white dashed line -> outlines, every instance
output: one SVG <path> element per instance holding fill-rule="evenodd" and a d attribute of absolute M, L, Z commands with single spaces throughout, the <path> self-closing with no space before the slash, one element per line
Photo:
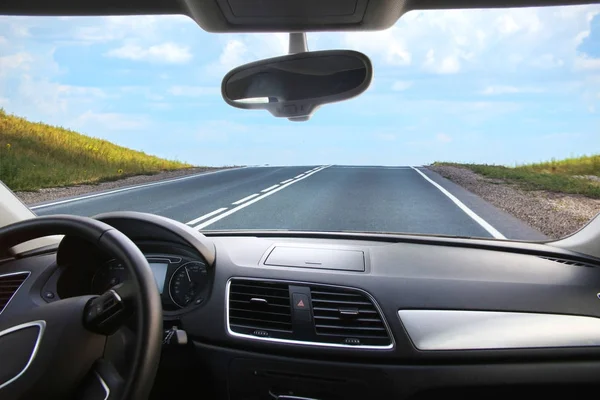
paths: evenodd
<path fill-rule="evenodd" d="M 292 181 L 294 179 L 288 179 L 286 180 L 279 183 L 281 184 L 285 184 Z"/>
<path fill-rule="evenodd" d="M 187 223 L 188 225 L 192 225 L 197 223 L 201 221 L 209 218 L 213 216 L 222 212 L 223 211 L 227 210 L 227 208 L 221 208 L 206 214 L 188 222 Z"/>
<path fill-rule="evenodd" d="M 330 165 L 320 168 L 310 173 L 305 175 L 299 179 L 294 180 L 286 184 L 280 186 L 275 189 L 268 192 L 262 195 L 244 203 L 221 214 L 199 225 L 193 228 L 200 230 L 238 211 L 267 197 L 281 190 L 302 180 L 307 178 L 320 171 L 326 168 L 330 167 Z"/>
<path fill-rule="evenodd" d="M 242 203 L 255 197 L 259 196 L 259 194 L 257 193 L 251 195 L 241 199 L 232 203 L 233 205 L 237 205 Z"/>
<path fill-rule="evenodd" d="M 297 179 L 303 176 L 305 174 L 300 174 L 296 176 L 295 175 L 294 179 Z"/>
<path fill-rule="evenodd" d="M 261 193 L 264 193 L 276 188 L 277 186 L 278 188 L 279 184 L 275 184 L 277 185 L 274 185 L 265 189 L 261 190 Z"/>
<path fill-rule="evenodd" d="M 506 237 L 493 227 L 487 222 L 480 217 L 457 198 L 444 188 L 440 185 L 431 179 L 422 172 L 416 168 L 410 167 L 418 173 L 425 179 L 433 185 L 449 198 L 463 211 L 476 222 L 481 226 L 496 239 L 506 239 Z"/>

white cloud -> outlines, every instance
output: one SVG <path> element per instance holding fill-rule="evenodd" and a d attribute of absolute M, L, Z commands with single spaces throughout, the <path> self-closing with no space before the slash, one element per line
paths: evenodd
<path fill-rule="evenodd" d="M 502 15 L 498 17 L 497 22 L 497 27 L 500 32 L 504 34 L 509 34 L 517 32 L 520 28 L 514 20 L 510 15 Z"/>
<path fill-rule="evenodd" d="M 412 86 L 413 84 L 413 82 L 409 81 L 395 81 L 392 86 L 392 90 L 395 91 L 402 91 L 406 90 Z"/>
<path fill-rule="evenodd" d="M 168 93 L 175 96 L 198 97 L 209 95 L 213 96 L 219 94 L 221 90 L 217 87 L 201 86 L 184 86 L 176 85 L 172 86 L 168 89 Z"/>
<path fill-rule="evenodd" d="M 22 52 L 14 54 L 0 57 L 0 77 L 6 76 L 10 70 L 18 70 L 24 72 L 29 70 L 29 65 L 33 60 L 33 56 L 26 52 Z"/>
<path fill-rule="evenodd" d="M 424 68 L 429 71 L 434 73 L 441 74 L 452 74 L 460 72 L 461 67 L 460 63 L 457 57 L 452 55 L 440 57 L 442 58 L 440 59 L 437 58 L 433 49 L 430 49 L 427 53 L 425 62 L 424 63 Z"/>
<path fill-rule="evenodd" d="M 186 63 L 192 59 L 192 55 L 190 51 L 189 47 L 177 45 L 177 44 L 168 42 L 158 45 L 154 45 L 147 47 L 131 44 L 126 44 L 118 48 L 108 51 L 105 55 L 109 57 L 112 57 L 137 61 L 145 61 L 157 63 L 181 64 Z"/>
<path fill-rule="evenodd" d="M 136 115 L 116 113 L 97 112 L 88 110 L 74 120 L 73 125 L 79 127 L 83 130 L 87 127 L 93 127 L 97 128 L 99 126 L 107 130 L 117 131 L 128 130 L 138 130 L 143 129 L 149 126 L 149 122 L 147 117 L 143 115 Z"/>
<path fill-rule="evenodd" d="M 244 59 L 247 52 L 247 47 L 242 41 L 238 40 L 229 40 L 226 44 L 224 49 L 219 58 L 219 63 L 223 66 L 227 68 L 232 68 L 244 63 Z"/>
<path fill-rule="evenodd" d="M 452 141 L 452 137 L 444 133 L 440 133 L 436 135 L 436 141 L 443 143 L 448 143 Z"/>
<path fill-rule="evenodd" d="M 347 33 L 343 35 L 342 40 L 345 45 L 353 49 L 367 53 L 371 56 L 376 55 L 382 57 L 385 64 L 396 66 L 406 66 L 412 64 L 412 56 L 402 38 L 402 30 L 394 26 L 384 31 L 359 33 L 357 32 Z"/>
<path fill-rule="evenodd" d="M 471 10 L 412 11 L 402 16 L 395 26 L 383 32 L 342 33 L 342 43 L 351 48 L 364 52 L 372 57 L 376 68 L 396 64 L 421 66 L 433 73 L 449 73 L 485 70 L 489 73 L 515 71 L 521 72 L 524 66 L 547 69 L 564 67 L 572 64 L 577 55 L 577 46 L 589 32 L 591 19 L 600 12 L 600 5 L 584 5 L 580 6 Z M 407 57 L 399 57 L 402 62 L 395 62 L 391 54 L 395 48 L 400 48 Z M 332 41 L 331 46 L 337 45 Z"/>
<path fill-rule="evenodd" d="M 534 87 L 523 87 L 509 86 L 500 85 L 496 86 L 488 86 L 479 93 L 486 95 L 498 95 L 509 94 L 530 93 L 540 93 L 544 91 L 542 88 Z"/>
<path fill-rule="evenodd" d="M 575 59 L 575 63 L 574 64 L 576 69 L 581 70 L 591 70 L 600 69 L 600 58 L 593 58 L 585 56 L 580 56 Z"/>

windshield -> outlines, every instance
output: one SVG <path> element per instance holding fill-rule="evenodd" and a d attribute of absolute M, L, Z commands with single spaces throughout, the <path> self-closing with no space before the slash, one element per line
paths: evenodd
<path fill-rule="evenodd" d="M 600 5 L 524 9 L 409 11 L 391 28 L 380 32 L 308 33 L 308 50 L 348 49 L 364 53 L 372 62 L 373 80 L 364 94 L 322 106 L 307 120 L 279 118 L 264 110 L 235 108 L 223 101 L 220 81 L 232 68 L 262 59 L 288 54 L 288 34 L 218 34 L 202 31 L 191 18 L 179 16 L 78 17 L 0 17 L 0 179 L 38 215 L 69 214 L 92 216 L 109 211 L 132 210 L 167 216 L 199 230 L 281 230 L 382 232 L 529 240 L 556 239 L 578 230 L 600 211 Z M 268 96 L 240 101 L 247 104 L 270 103 Z"/>

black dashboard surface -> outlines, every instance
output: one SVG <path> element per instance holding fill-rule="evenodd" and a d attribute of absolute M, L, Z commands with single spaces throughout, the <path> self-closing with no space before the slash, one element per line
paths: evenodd
<path fill-rule="evenodd" d="M 404 242 L 394 243 L 354 240 L 329 240 L 305 238 L 252 237 L 212 237 L 218 255 L 216 265 L 205 268 L 207 277 L 201 301 L 183 308 L 174 306 L 175 313 L 167 313 L 165 318 L 175 319 L 191 338 L 208 344 L 307 357 L 339 357 L 343 359 L 375 359 L 384 361 L 421 362 L 428 360 L 484 360 L 530 357 L 536 359 L 579 357 L 600 357 L 600 347 L 593 343 L 589 346 L 574 339 L 568 345 L 521 348 L 489 348 L 448 351 L 422 351 L 418 349 L 399 316 L 399 310 L 454 310 L 577 316 L 600 318 L 600 270 L 593 265 L 594 261 L 565 263 L 570 254 L 541 255 L 504 252 L 499 249 L 472 248 Z M 279 282 L 298 288 L 323 285 L 335 288 L 360 290 L 373 300 L 392 336 L 393 346 L 375 351 L 357 346 L 346 348 L 323 346 L 300 342 L 286 343 L 232 335 L 227 319 L 228 291 L 229 281 L 237 277 L 266 282 Z M 315 267 L 312 261 L 305 267 L 268 265 L 264 262 L 276 247 L 293 247 L 310 257 L 312 250 L 359 251 L 364 257 L 364 271 L 353 271 Z M 184 255 L 189 262 L 193 257 L 202 263 L 202 256 L 179 244 L 159 241 L 138 240 L 132 237 L 149 257 L 160 257 L 155 254 Z M 94 258 L 86 262 L 77 257 L 77 265 L 94 265 L 93 259 L 100 260 L 92 270 L 97 271 L 109 261 L 90 251 L 78 252 Z M 80 272 L 86 268 L 62 268 L 63 279 L 75 270 Z M 70 281 L 83 291 L 80 275 L 76 274 Z M 89 275 L 86 282 L 92 282 L 95 275 Z M 167 311 L 173 302 L 167 302 Z"/>
<path fill-rule="evenodd" d="M 326 382 L 314 383 L 328 394 L 317 398 L 330 399 L 340 378 L 349 388 L 356 384 L 354 394 L 337 398 L 359 398 L 365 385 L 377 385 L 399 399 L 426 390 L 449 386 L 572 384 L 597 384 L 600 371 L 600 260 L 539 244 L 418 238 L 386 238 L 330 235 L 288 234 L 216 234 L 203 239 L 211 242 L 216 256 L 214 263 L 205 262 L 207 278 L 202 300 L 165 314 L 165 326 L 175 326 L 186 331 L 195 352 L 187 351 L 183 359 L 166 354 L 161 368 L 203 370 L 218 394 L 232 399 L 269 398 L 268 391 L 274 388 L 289 388 L 301 381 L 307 389 L 315 376 L 326 376 Z M 309 340 L 275 340 L 274 331 L 249 330 L 245 335 L 236 334 L 230 319 L 231 282 L 241 282 L 250 288 L 258 281 L 260 292 L 250 302 L 264 302 L 278 296 L 285 299 L 289 288 L 292 325 L 296 329 L 298 299 L 292 293 L 305 293 L 309 321 L 317 319 L 316 293 L 351 297 L 359 304 L 372 304 L 371 312 L 378 312 L 391 339 L 391 346 L 365 347 L 360 341 L 331 346 Z M 27 269 L 33 273 L 17 296 L 37 296 L 37 301 L 48 301 L 45 293 L 58 290 L 56 275 L 64 277 L 66 270 L 96 270 L 109 260 L 93 249 L 71 246 L 79 254 L 75 259 L 63 241 L 57 257 L 51 253 L 16 260 L 10 267 L 17 270 Z M 196 248 L 158 233 L 134 229 L 126 233 L 149 256 L 160 254 L 204 260 Z M 297 259 L 275 263 L 266 261 L 276 248 L 294 248 Z M 352 266 L 348 269 L 326 257 L 351 251 Z M 364 312 L 342 303 L 334 319 L 338 320 Z M 231 388 L 238 385 L 262 388 L 260 393 L 237 392 Z M 307 390 L 304 394 L 319 395 L 318 391 Z M 76 285 L 78 279 L 70 278 L 69 285 Z M 91 290 L 84 285 L 78 291 Z"/>

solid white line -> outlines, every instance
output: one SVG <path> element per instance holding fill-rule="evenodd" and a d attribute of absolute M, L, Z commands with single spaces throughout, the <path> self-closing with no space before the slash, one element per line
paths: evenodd
<path fill-rule="evenodd" d="M 274 185 L 268 188 L 261 190 L 262 194 L 263 193 L 267 192 L 279 186 L 279 184 L 275 184 L 277 185 Z"/>
<path fill-rule="evenodd" d="M 188 222 L 187 223 L 187 224 L 192 225 L 197 223 L 201 221 L 211 217 L 223 211 L 227 210 L 227 208 L 221 208 L 203 215 L 195 219 Z"/>
<path fill-rule="evenodd" d="M 305 174 L 300 174 L 296 176 L 293 178 L 296 179 L 301 177 Z"/>
<path fill-rule="evenodd" d="M 242 203 L 255 197 L 259 196 L 260 195 L 256 193 L 241 199 L 232 203 L 233 205 L 237 205 Z"/>
<path fill-rule="evenodd" d="M 506 239 L 506 237 L 488 223 L 469 208 L 457 198 L 444 188 L 440 185 L 431 179 L 422 172 L 414 167 L 410 167 L 414 170 L 433 185 L 454 202 L 457 206 L 495 238 L 498 239 Z"/>
<path fill-rule="evenodd" d="M 251 200 L 227 211 L 193 228 L 200 230 L 238 211 L 267 197 L 281 190 L 302 180 L 307 178 L 316 173 L 330 166 L 326 166 L 317 171 L 307 174 L 301 178 L 280 186 L 273 190 Z"/>
<path fill-rule="evenodd" d="M 245 168 L 247 167 L 242 167 L 240 168 L 233 168 L 210 172 L 204 173 L 200 173 L 172 179 L 158 181 L 150 183 L 137 185 L 94 194 L 86 195 L 74 198 L 62 200 L 46 204 L 29 207 L 32 210 L 68 203 L 76 201 L 88 199 L 102 196 L 136 189 L 160 185 L 163 184 L 190 179 L 200 176 L 204 176 L 227 171 Z"/>
<path fill-rule="evenodd" d="M 286 180 L 279 183 L 281 184 L 285 184 L 292 181 L 294 179 L 288 179 Z"/>

